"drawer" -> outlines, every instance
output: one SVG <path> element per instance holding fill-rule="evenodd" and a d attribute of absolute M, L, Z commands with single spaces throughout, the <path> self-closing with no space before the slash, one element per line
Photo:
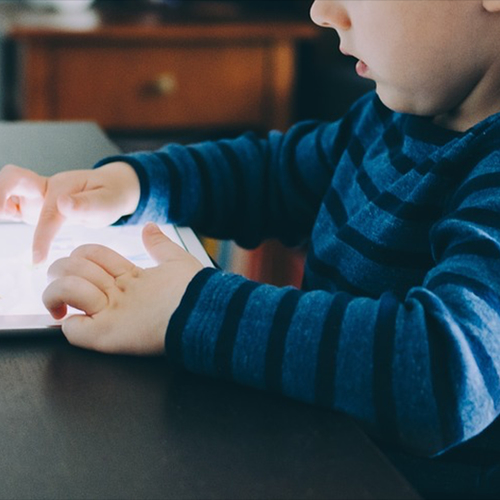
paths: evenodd
<path fill-rule="evenodd" d="M 54 119 L 80 119 L 97 121 L 101 126 L 111 129 L 147 129 L 250 125 L 263 123 L 266 105 L 265 86 L 266 51 L 264 46 L 229 46 L 225 45 L 201 46 L 170 45 L 166 46 L 107 46 L 86 44 L 60 47 L 53 51 L 52 65 L 54 73 L 51 98 Z"/>

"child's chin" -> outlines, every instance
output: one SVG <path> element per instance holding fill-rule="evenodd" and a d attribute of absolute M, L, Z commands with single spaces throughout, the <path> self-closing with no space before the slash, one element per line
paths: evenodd
<path fill-rule="evenodd" d="M 428 113 L 424 110 L 420 109 L 418 105 L 410 99 L 398 92 L 390 91 L 386 89 L 381 89 L 377 84 L 376 92 L 382 103 L 388 108 L 395 112 L 407 114 L 411 114 L 421 116 L 429 116 L 433 113 Z"/>

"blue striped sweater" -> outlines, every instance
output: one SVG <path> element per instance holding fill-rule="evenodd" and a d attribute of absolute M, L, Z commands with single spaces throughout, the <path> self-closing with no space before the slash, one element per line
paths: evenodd
<path fill-rule="evenodd" d="M 191 226 L 208 236 L 235 239 L 241 246 L 254 247 L 267 238 L 278 238 L 289 246 L 309 243 L 302 290 L 253 282 L 241 276 L 206 268 L 193 279 L 165 334 L 167 358 L 194 372 L 218 376 L 347 413 L 381 439 L 420 454 L 435 455 L 478 434 L 498 417 L 500 405 L 500 115 L 493 116 L 462 134 L 437 127 L 429 119 L 391 112 L 371 92 L 359 100 L 342 120 L 334 123 L 301 122 L 284 134 L 273 130 L 264 140 L 250 133 L 234 139 L 185 146 L 170 144 L 155 152 L 143 152 L 106 159 L 127 161 L 137 170 L 141 183 L 141 201 L 129 223 L 153 220 Z"/>

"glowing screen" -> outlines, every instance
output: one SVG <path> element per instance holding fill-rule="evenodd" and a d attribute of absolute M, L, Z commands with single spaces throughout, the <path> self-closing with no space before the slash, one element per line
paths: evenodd
<path fill-rule="evenodd" d="M 114 226 L 96 229 L 90 229 L 77 226 L 70 226 L 64 227 L 53 242 L 47 263 L 35 266 L 32 263 L 32 243 L 34 227 L 23 224 L 0 224 L 0 316 L 17 315 L 43 315 L 48 314 L 41 299 L 43 291 L 47 285 L 47 270 L 51 263 L 59 258 L 67 256 L 78 246 L 88 243 L 98 243 L 113 249 L 142 268 L 154 266 L 155 262 L 150 258 L 143 246 L 141 236 L 142 226 Z M 185 248 L 176 228 L 169 225 L 162 225 L 162 230 L 175 242 Z"/>

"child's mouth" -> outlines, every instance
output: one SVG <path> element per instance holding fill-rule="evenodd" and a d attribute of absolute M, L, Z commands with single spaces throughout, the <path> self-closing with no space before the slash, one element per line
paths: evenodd
<path fill-rule="evenodd" d="M 367 74 L 369 69 L 367 65 L 361 60 L 360 59 L 357 63 L 355 68 L 358 75 L 362 77 L 366 77 Z"/>

